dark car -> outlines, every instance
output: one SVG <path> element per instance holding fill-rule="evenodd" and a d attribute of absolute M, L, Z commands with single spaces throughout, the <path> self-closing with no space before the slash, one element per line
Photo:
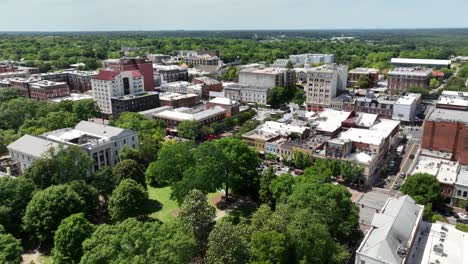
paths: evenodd
<path fill-rule="evenodd" d="M 409 157 L 409 159 L 412 159 L 412 161 L 415 157 L 412 153 Z"/>

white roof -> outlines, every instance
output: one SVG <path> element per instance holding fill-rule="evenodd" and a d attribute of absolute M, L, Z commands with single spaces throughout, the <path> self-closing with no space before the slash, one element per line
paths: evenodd
<path fill-rule="evenodd" d="M 451 64 L 451 60 L 446 60 L 426 59 L 420 59 L 402 58 L 392 58 L 391 61 L 392 64 L 403 64 L 422 65 L 435 65 L 433 66 L 442 65 L 448 66 Z"/>
<path fill-rule="evenodd" d="M 385 136 L 381 133 L 379 131 L 375 131 L 367 129 L 354 128 L 350 128 L 350 129 L 341 133 L 338 137 L 343 140 L 348 140 L 354 142 L 380 146 L 385 138 Z"/>
<path fill-rule="evenodd" d="M 230 98 L 217 97 L 209 101 L 211 103 L 225 105 L 235 105 L 237 102 L 234 100 L 228 99 Z"/>
<path fill-rule="evenodd" d="M 183 99 L 185 98 L 198 97 L 198 95 L 191 93 L 185 94 L 166 92 L 162 93 L 160 93 L 160 100 L 165 100 L 170 101 Z"/>
<path fill-rule="evenodd" d="M 154 117 L 159 118 L 173 120 L 181 122 L 187 120 L 193 120 L 200 121 L 210 117 L 216 115 L 220 114 L 226 111 L 226 110 L 218 106 L 199 112 L 195 113 L 186 113 L 174 110 L 168 110 L 158 113 L 153 114 Z"/>
<path fill-rule="evenodd" d="M 356 125 L 360 126 L 361 127 L 371 127 L 376 121 L 378 117 L 379 116 L 375 114 L 363 113 L 359 113 L 359 115 L 357 119 L 356 120 Z"/>
<path fill-rule="evenodd" d="M 369 73 L 377 74 L 379 73 L 379 69 L 371 68 L 354 68 L 356 69 L 352 69 L 349 73 L 354 74 L 371 74 Z"/>
<path fill-rule="evenodd" d="M 354 160 L 360 163 L 366 164 L 370 164 L 370 163 L 375 157 L 375 155 L 363 152 L 354 152 L 356 153 L 352 153 L 347 156 L 346 159 L 353 160 Z"/>
<path fill-rule="evenodd" d="M 411 263 L 427 263 L 450 264 L 468 264 L 468 234 L 456 229 L 455 226 L 441 222 L 437 222 L 432 224 L 426 222 L 427 228 L 430 228 L 430 232 L 424 232 L 420 245 L 411 252 L 417 255 L 412 259 Z M 442 250 L 443 254 L 439 253 L 434 250 L 436 248 Z"/>
<path fill-rule="evenodd" d="M 402 96 L 404 97 L 400 97 L 395 104 L 400 105 L 410 105 L 414 104 L 417 100 L 417 98 L 413 96 Z"/>
<path fill-rule="evenodd" d="M 84 121 L 80 121 L 75 127 L 75 129 L 83 132 L 95 135 L 101 137 L 106 138 L 110 138 L 118 136 L 125 134 L 138 134 L 134 131 L 130 130 L 107 125 L 99 124 L 92 122 Z"/>
<path fill-rule="evenodd" d="M 468 166 L 461 166 L 459 173 L 457 176 L 456 184 L 461 185 L 468 186 Z"/>
<path fill-rule="evenodd" d="M 39 137 L 29 135 L 25 135 L 20 138 L 12 143 L 6 147 L 10 150 L 16 151 L 30 155 L 34 157 L 40 158 L 51 148 L 58 148 L 60 144 L 53 142 L 49 141 Z"/>
<path fill-rule="evenodd" d="M 59 102 L 67 100 L 70 101 L 76 101 L 88 99 L 93 99 L 93 96 L 86 94 L 71 93 L 69 96 L 62 97 L 51 99 L 48 101 L 55 102 Z"/>
<path fill-rule="evenodd" d="M 313 121 L 316 126 L 317 130 L 326 132 L 330 132 L 330 133 L 335 131 L 341 127 L 342 122 L 349 118 L 351 112 L 342 111 L 338 111 L 330 109 L 325 109 L 324 111 L 316 115 L 315 111 L 306 113 L 306 117 Z"/>
<path fill-rule="evenodd" d="M 437 178 L 439 182 L 447 184 L 453 184 L 456 182 L 458 173 L 460 168 L 459 163 L 454 161 L 449 161 L 437 158 L 422 156 L 420 156 L 414 169 L 412 174 L 421 173 L 425 173 L 433 175 Z"/>
<path fill-rule="evenodd" d="M 296 126 L 277 122 L 273 121 L 269 121 L 265 122 L 262 126 L 261 125 L 259 129 L 265 131 L 278 134 L 285 136 L 295 133 L 302 135 L 308 128 L 303 126 Z"/>
<path fill-rule="evenodd" d="M 426 77 L 432 75 L 432 69 L 429 69 L 417 67 L 398 67 L 388 73 L 389 76 L 394 75 L 400 75 L 413 76 Z"/>
<path fill-rule="evenodd" d="M 397 198 L 389 198 L 381 213 L 375 214 L 372 223 L 372 227 L 366 235 L 356 253 L 376 259 L 378 259 L 383 263 L 403 263 L 403 258 L 396 252 L 400 246 L 410 248 L 416 235 L 416 228 L 421 220 L 424 206 L 417 205 L 413 199 L 407 195 Z"/>

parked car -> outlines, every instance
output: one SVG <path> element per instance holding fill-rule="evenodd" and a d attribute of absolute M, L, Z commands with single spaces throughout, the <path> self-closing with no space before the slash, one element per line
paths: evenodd
<path fill-rule="evenodd" d="M 399 174 L 399 177 L 403 179 L 406 177 L 406 173 L 403 173 L 403 172 Z"/>
<path fill-rule="evenodd" d="M 458 217 L 457 222 L 461 222 L 465 223 L 468 222 L 468 215 L 460 212 L 456 214 L 458 215 Z"/>

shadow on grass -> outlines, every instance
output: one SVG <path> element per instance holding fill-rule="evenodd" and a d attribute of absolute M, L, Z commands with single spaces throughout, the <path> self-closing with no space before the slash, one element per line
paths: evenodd
<path fill-rule="evenodd" d="M 146 210 L 147 214 L 151 214 L 157 212 L 161 210 L 163 206 L 159 201 L 155 200 L 149 199 L 146 204 L 145 207 L 145 212 Z"/>

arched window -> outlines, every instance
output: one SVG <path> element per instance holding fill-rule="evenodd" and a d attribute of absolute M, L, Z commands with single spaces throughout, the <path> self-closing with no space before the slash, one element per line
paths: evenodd
<path fill-rule="evenodd" d="M 468 195 L 467 191 L 464 191 L 463 193 L 463 197 L 467 197 Z"/>
<path fill-rule="evenodd" d="M 457 192 L 457 196 L 461 196 L 462 194 L 461 190 L 458 190 Z"/>

